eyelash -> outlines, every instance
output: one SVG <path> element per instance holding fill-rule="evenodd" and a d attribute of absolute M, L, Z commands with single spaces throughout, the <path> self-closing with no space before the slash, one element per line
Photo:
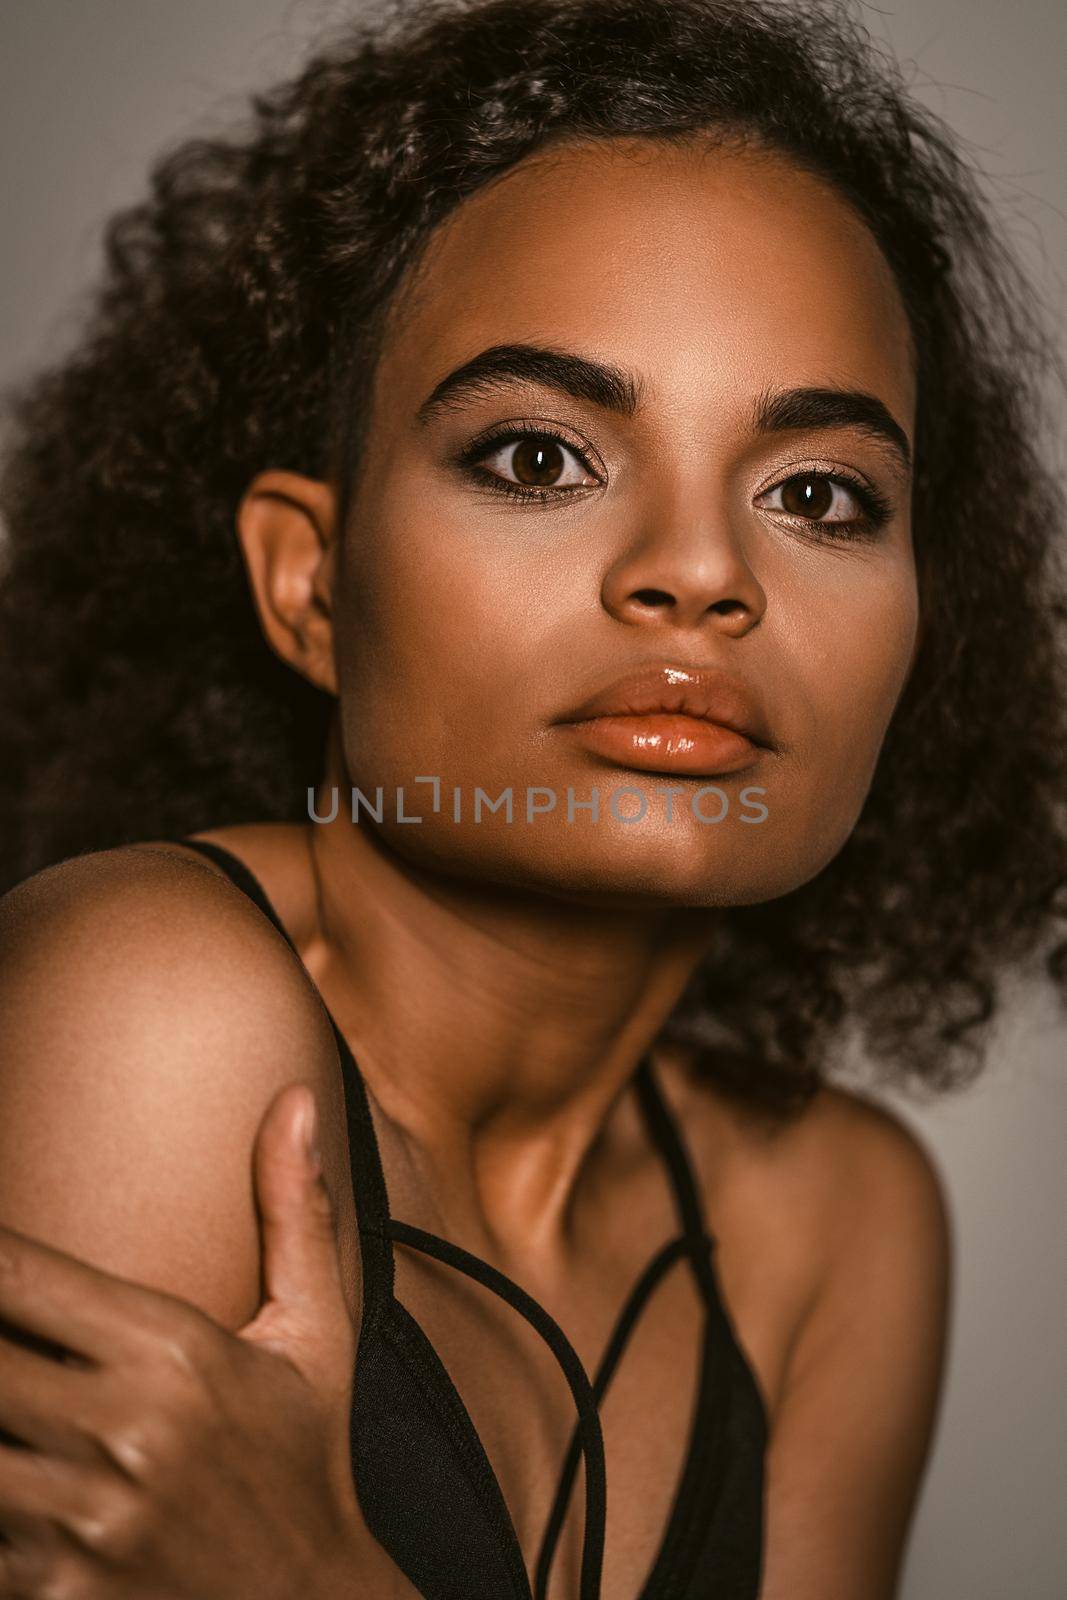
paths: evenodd
<path fill-rule="evenodd" d="M 591 486 L 577 485 L 557 488 L 533 485 L 521 486 L 478 464 L 493 450 L 530 439 L 554 441 L 571 453 L 591 476 L 598 477 L 597 471 L 584 452 L 567 437 L 545 424 L 532 428 L 518 427 L 512 424 L 495 433 L 484 434 L 466 446 L 455 458 L 455 464 L 483 487 L 521 502 L 548 503 L 577 492 L 586 493 Z M 849 520 L 806 518 L 778 510 L 775 514 L 804 529 L 832 530 L 829 537 L 843 540 L 873 537 L 893 515 L 893 505 L 879 490 L 843 469 L 832 471 L 808 469 L 791 473 L 760 491 L 760 498 L 798 479 L 809 478 L 823 479 L 852 493 L 862 508 L 863 516 Z"/>
<path fill-rule="evenodd" d="M 578 490 L 585 492 L 589 486 L 576 486 L 557 488 L 532 485 L 522 486 L 512 483 L 478 464 L 490 451 L 530 439 L 551 440 L 571 452 L 590 475 L 598 477 L 597 471 L 584 452 L 567 437 L 544 424 L 528 428 L 519 427 L 513 424 L 502 428 L 500 432 L 484 434 L 464 448 L 456 458 L 456 464 L 482 485 L 493 491 L 524 501 L 545 502 L 559 499 Z"/>
<path fill-rule="evenodd" d="M 876 488 L 843 469 L 806 468 L 791 473 L 760 491 L 759 499 L 797 480 L 817 479 L 848 490 L 861 506 L 861 516 L 847 520 L 808 518 L 771 508 L 777 516 L 785 517 L 791 524 L 804 530 L 819 530 L 818 537 L 822 537 L 824 529 L 831 539 L 855 540 L 875 537 L 893 515 L 893 503 Z"/>

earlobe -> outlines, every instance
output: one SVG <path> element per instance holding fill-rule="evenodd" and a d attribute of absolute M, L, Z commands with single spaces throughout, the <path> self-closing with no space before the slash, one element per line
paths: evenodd
<path fill-rule="evenodd" d="M 333 588 L 336 553 L 336 500 L 329 484 L 288 471 L 270 470 L 258 474 L 247 487 L 236 514 L 237 532 L 264 636 L 274 652 L 315 685 L 334 695 L 338 694 L 333 646 Z"/>

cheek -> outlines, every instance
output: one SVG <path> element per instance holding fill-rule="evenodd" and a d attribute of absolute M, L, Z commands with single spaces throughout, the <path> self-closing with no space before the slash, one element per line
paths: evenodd
<path fill-rule="evenodd" d="M 446 517 L 421 515 L 381 521 L 348 561 L 340 598 L 338 652 L 352 778 L 394 785 L 412 774 L 434 774 L 449 782 L 481 783 L 497 776 L 508 752 L 514 760 L 534 723 L 522 696 L 543 691 L 536 664 L 555 600 L 537 575 L 537 557 L 516 532 L 494 546 L 491 561 L 468 527 L 452 526 Z"/>
<path fill-rule="evenodd" d="M 468 521 L 452 523 L 435 507 L 433 516 L 382 526 L 348 567 L 340 593 L 338 653 L 345 780 L 383 812 L 375 827 L 395 852 L 413 862 L 501 884 L 551 886 L 566 884 L 604 848 L 603 831 L 583 838 L 579 829 L 565 829 L 567 860 L 560 860 L 559 829 L 549 820 L 530 825 L 523 812 L 530 789 L 545 786 L 563 794 L 562 779 L 577 779 L 554 768 L 545 748 L 546 707 L 557 705 L 568 684 L 568 663 L 561 636 L 570 648 L 589 624 L 589 613 L 575 616 L 575 595 L 581 587 L 560 548 L 515 527 L 475 534 Z M 510 790 L 513 802 L 506 811 L 493 807 Z"/>
<path fill-rule="evenodd" d="M 821 599 L 811 601 L 816 618 L 797 638 L 795 648 L 807 725 L 800 765 L 808 771 L 832 855 L 842 845 L 858 819 L 871 784 L 884 740 L 909 672 L 918 624 L 918 598 L 914 567 L 907 553 L 874 563 L 852 583 L 828 586 Z"/>

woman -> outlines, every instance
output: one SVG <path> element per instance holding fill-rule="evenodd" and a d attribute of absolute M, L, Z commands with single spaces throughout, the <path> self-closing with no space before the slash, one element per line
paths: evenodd
<path fill-rule="evenodd" d="M 111 1275 L 158 1292 L 128 1302 L 166 1345 L 174 1296 L 226 1330 L 186 1431 L 218 1440 L 196 1481 L 144 1479 L 156 1533 L 224 1503 L 228 1532 L 176 1574 L 136 1520 L 96 1537 L 117 1470 L 94 1449 L 123 1401 L 106 1368 L 76 1374 L 93 1426 L 66 1434 L 42 1398 L 2 1462 L 0 1505 L 11 1593 L 346 1593 L 458 1596 L 890 1597 L 933 1425 L 942 1362 L 948 1256 L 942 1199 L 930 1159 L 888 1113 L 826 1081 L 851 1025 L 896 1075 L 945 1085 L 976 1064 L 1001 973 L 1040 947 L 1064 873 L 1062 603 L 1052 562 L 1058 501 L 1033 447 L 1044 336 L 951 142 L 843 10 L 698 0 L 498 0 L 416 7 L 356 28 L 268 97 L 243 136 L 185 146 L 156 168 L 152 198 L 111 227 L 108 278 L 82 348 L 24 395 L 5 485 L 11 544 L 1 609 L 8 781 L 1 1222 Z M 256 1368 L 235 1454 L 221 1371 L 263 1299 L 251 1155 L 263 1113 L 297 1079 L 315 1091 L 344 1301 L 359 1341 L 354 1377 L 318 1431 L 348 1423 L 357 1503 L 312 1462 L 316 1422 L 278 1366 Z M 50 1357 L 23 1349 L 5 1368 L 27 1381 Z"/>

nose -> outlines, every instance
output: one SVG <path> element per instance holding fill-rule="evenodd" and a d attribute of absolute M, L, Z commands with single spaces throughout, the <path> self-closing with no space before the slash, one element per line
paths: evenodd
<path fill-rule="evenodd" d="M 603 580 L 601 598 L 607 612 L 624 623 L 693 628 L 705 624 L 730 637 L 740 637 L 756 626 L 766 610 L 767 598 L 740 545 L 725 509 L 684 513 L 679 505 L 673 515 L 660 513 L 656 529 L 636 541 L 611 566 Z"/>

